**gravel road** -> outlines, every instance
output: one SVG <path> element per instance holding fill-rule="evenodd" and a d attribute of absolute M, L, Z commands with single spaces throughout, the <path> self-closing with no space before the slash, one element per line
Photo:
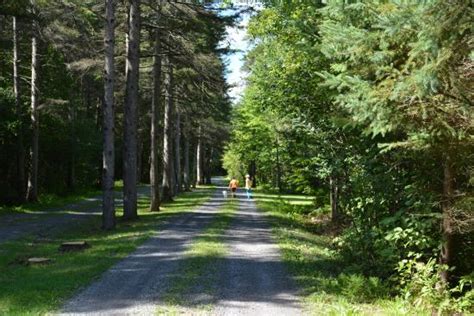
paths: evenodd
<path fill-rule="evenodd" d="M 0 244 L 9 241 L 17 239 L 27 235 L 35 235 L 39 237 L 46 237 L 55 232 L 63 230 L 77 224 L 94 216 L 101 216 L 101 196 L 89 198 L 79 202 L 61 207 L 57 207 L 34 212 L 29 214 L 14 214 L 2 216 L 0 226 Z M 139 197 L 149 196 L 149 187 L 139 187 L 138 192 Z M 118 207 L 122 204 L 121 192 L 117 192 L 115 202 Z"/>
<path fill-rule="evenodd" d="M 248 200 L 241 194 L 238 195 L 239 205 L 231 224 L 224 234 L 222 241 L 228 248 L 228 255 L 217 262 L 219 274 L 211 297 L 207 297 L 206 302 L 211 307 L 203 311 L 188 302 L 194 300 L 188 296 L 177 309 L 183 315 L 298 315 L 301 311 L 296 287 L 286 271 L 277 246 L 271 235 L 271 229 L 264 215 L 257 211 L 254 200 Z M 180 272 L 180 265 L 185 264 L 184 254 L 199 234 L 210 224 L 224 202 L 221 192 L 222 188 L 218 188 L 210 201 L 196 210 L 170 219 L 159 228 L 157 235 L 149 240 L 136 251 L 103 274 L 101 278 L 65 304 L 60 315 L 154 315 L 162 305 L 161 299 L 169 287 L 170 283 Z M 196 292 L 196 301 L 201 300 Z"/>
<path fill-rule="evenodd" d="M 195 210 L 170 219 L 158 227 L 159 233 L 147 241 L 133 253 L 110 269 L 96 282 L 81 292 L 64 306 L 60 315 L 155 315 L 157 308 L 156 302 L 167 288 L 168 283 L 179 271 L 179 267 L 184 258 L 184 253 L 201 231 L 210 223 L 224 201 L 216 192 L 213 197 L 207 203 Z"/>
<path fill-rule="evenodd" d="M 277 245 L 272 237 L 271 229 L 264 215 L 257 210 L 254 200 L 248 200 L 241 196 L 240 205 L 230 228 L 226 233 L 225 239 L 228 245 L 229 254 L 224 260 L 221 281 L 218 287 L 216 302 L 212 315 L 301 315 L 301 310 L 296 286 L 286 270 Z"/>

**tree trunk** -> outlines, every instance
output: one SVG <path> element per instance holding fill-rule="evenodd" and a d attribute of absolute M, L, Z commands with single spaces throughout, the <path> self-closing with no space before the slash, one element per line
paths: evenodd
<path fill-rule="evenodd" d="M 443 196 L 443 201 L 442 205 L 443 217 L 441 226 L 443 242 L 442 244 L 440 256 L 440 264 L 451 266 L 454 254 L 453 253 L 453 245 L 454 247 L 452 221 L 451 210 L 454 193 L 454 181 L 455 177 L 453 167 L 453 163 L 449 154 L 446 153 L 444 161 Z M 450 278 L 449 271 L 443 271 L 440 275 L 440 279 L 444 284 L 448 284 Z"/>
<path fill-rule="evenodd" d="M 277 176 L 276 180 L 277 184 L 277 187 L 280 193 L 282 192 L 281 177 L 281 169 L 280 160 L 279 149 L 279 145 L 277 141 L 276 146 L 276 153 L 277 171 Z"/>
<path fill-rule="evenodd" d="M 38 101 L 37 76 L 38 65 L 37 42 L 37 38 L 34 29 L 32 37 L 31 68 L 31 114 L 32 142 L 30 153 L 30 170 L 28 179 L 27 198 L 28 202 L 37 201 L 38 196 L 37 192 L 38 168 L 39 142 L 39 127 L 37 107 Z M 36 23 L 33 21 L 33 28 L 36 29 Z"/>
<path fill-rule="evenodd" d="M 22 113 L 19 90 L 19 84 L 18 65 L 19 61 L 18 56 L 18 33 L 17 18 L 13 16 L 13 84 L 15 101 L 16 115 L 18 122 L 17 149 L 17 186 L 18 194 L 21 200 L 25 200 L 25 153 L 23 141 L 23 132 Z"/>
<path fill-rule="evenodd" d="M 255 160 L 252 160 L 250 164 L 249 173 L 250 176 L 252 181 L 252 187 L 255 188 L 257 187 L 256 170 L 256 164 Z"/>
<path fill-rule="evenodd" d="M 212 167 L 211 169 L 212 163 L 212 157 L 213 151 L 211 147 L 205 154 L 205 160 L 204 158 L 205 164 L 205 168 L 203 168 L 205 176 L 205 184 L 209 184 L 208 185 L 212 184 Z"/>
<path fill-rule="evenodd" d="M 71 154 L 69 160 L 67 179 L 67 188 L 70 192 L 74 190 L 75 184 L 75 171 L 76 149 L 76 130 L 75 126 L 76 122 L 76 112 L 74 103 L 71 101 L 70 105 L 69 114 L 69 123 L 71 128 L 70 133 L 70 146 Z M 72 96 L 72 90 L 71 93 Z"/>
<path fill-rule="evenodd" d="M 192 162 L 191 175 L 190 179 L 192 188 L 194 189 L 196 188 L 197 180 L 197 160 L 195 159 L 197 156 L 197 142 L 193 147 L 192 158 L 193 156 Z"/>
<path fill-rule="evenodd" d="M 201 127 L 199 127 L 198 132 L 198 136 L 196 154 L 196 183 L 199 185 L 204 183 L 203 175 L 202 162 L 203 155 L 202 150 L 201 131 Z"/>
<path fill-rule="evenodd" d="M 162 185 L 163 191 L 162 201 L 171 201 L 173 196 L 173 177 L 174 179 L 173 164 L 172 139 L 172 129 L 173 99 L 173 68 L 170 62 L 168 54 L 163 57 L 163 62 L 165 74 L 164 80 L 165 92 L 164 124 L 163 154 L 163 181 Z"/>
<path fill-rule="evenodd" d="M 338 194 L 339 192 L 337 178 L 332 175 L 331 175 L 329 179 L 330 185 L 330 195 L 331 217 L 332 222 L 336 222 L 338 221 L 340 216 L 339 212 L 338 199 Z"/>
<path fill-rule="evenodd" d="M 124 213 L 123 215 L 124 219 L 133 219 L 138 217 L 137 210 L 137 128 L 138 106 L 139 63 L 140 33 L 140 0 L 129 0 L 130 7 L 129 16 L 129 21 L 126 69 L 126 85 L 124 109 L 124 155 L 123 159 L 124 163 L 123 178 L 124 183 L 123 194 Z"/>
<path fill-rule="evenodd" d="M 185 137 L 184 148 L 184 169 L 183 173 L 184 177 L 183 176 L 184 184 L 184 190 L 186 191 L 190 191 L 190 161 L 189 157 L 190 153 L 190 146 L 189 142 L 188 137 Z"/>
<path fill-rule="evenodd" d="M 153 80 L 153 92 L 151 108 L 151 132 L 150 139 L 151 137 L 150 152 L 150 180 L 151 198 L 150 211 L 155 212 L 160 210 L 160 205 L 159 168 L 159 122 L 161 94 L 161 42 L 159 30 L 155 30 L 154 49 Z"/>
<path fill-rule="evenodd" d="M 103 229 L 109 230 L 114 228 L 116 223 L 114 199 L 114 167 L 115 163 L 114 140 L 114 95 L 115 73 L 114 57 L 115 45 L 115 18 L 116 0 L 106 0 L 106 20 L 104 41 L 105 51 L 104 86 L 103 122 L 103 149 L 102 184 L 103 192 L 102 215 L 102 225 Z"/>
<path fill-rule="evenodd" d="M 176 121 L 174 138 L 175 142 L 174 148 L 175 150 L 175 165 L 174 163 L 176 178 L 175 176 L 176 181 L 175 183 L 176 193 L 180 193 L 181 191 L 181 187 L 182 183 L 181 178 L 181 146 L 180 142 L 181 134 L 181 124 L 180 119 L 181 121 L 179 109 L 176 109 L 176 116 L 175 114 Z"/>

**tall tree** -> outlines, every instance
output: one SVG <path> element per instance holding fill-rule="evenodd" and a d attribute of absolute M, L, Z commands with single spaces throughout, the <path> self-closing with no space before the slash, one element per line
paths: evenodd
<path fill-rule="evenodd" d="M 183 155 L 184 157 L 183 182 L 184 190 L 186 191 L 190 191 L 191 182 L 190 175 L 190 143 L 187 134 L 184 134 L 184 151 Z"/>
<path fill-rule="evenodd" d="M 126 71 L 126 86 L 124 108 L 124 157 L 123 176 L 124 186 L 123 190 L 124 204 L 124 219 L 133 219 L 138 216 L 137 211 L 137 135 L 139 75 L 140 29 L 140 0 L 129 0 L 128 33 Z"/>
<path fill-rule="evenodd" d="M 202 184 L 204 183 L 203 162 L 202 164 L 203 155 L 201 126 L 200 126 L 198 130 L 198 135 L 196 149 L 196 163 L 195 161 L 196 169 L 196 184 Z"/>
<path fill-rule="evenodd" d="M 18 53 L 19 55 L 18 46 L 19 45 L 18 38 L 18 24 L 17 18 L 15 15 L 12 22 L 13 30 L 13 84 L 15 101 L 16 115 L 18 123 L 19 123 L 17 139 L 17 167 L 18 187 L 18 191 L 21 199 L 25 199 L 25 156 L 23 140 L 22 110 L 20 97 L 19 86 L 19 75 L 18 71 L 19 61 Z"/>
<path fill-rule="evenodd" d="M 39 144 L 39 130 L 38 97 L 38 51 L 37 26 L 36 17 L 34 17 L 32 23 L 31 50 L 31 77 L 30 81 L 31 91 L 31 102 L 30 115 L 31 119 L 32 141 L 30 152 L 30 167 L 28 180 L 27 197 L 27 201 L 37 201 L 38 197 L 38 166 Z M 35 1 L 31 0 L 32 11 L 35 7 Z"/>
<path fill-rule="evenodd" d="M 162 201 L 171 201 L 173 196 L 174 179 L 173 164 L 173 158 L 172 143 L 173 139 L 172 130 L 174 106 L 173 93 L 173 68 L 168 54 L 163 56 L 164 73 L 165 71 L 164 80 L 165 101 L 164 112 L 164 129 L 163 133 L 164 138 L 163 143 L 163 174 L 162 193 L 163 191 Z"/>
<path fill-rule="evenodd" d="M 159 154 L 159 119 L 161 104 L 161 47 L 160 30 L 156 29 L 154 33 L 154 45 L 153 80 L 153 92 L 151 106 L 151 116 L 150 147 L 150 183 L 151 195 L 150 212 L 159 211 L 160 201 L 160 191 L 159 182 L 160 178 L 159 173 L 159 161 L 160 163 Z"/>
<path fill-rule="evenodd" d="M 176 119 L 175 123 L 174 138 L 174 155 L 175 161 L 174 166 L 176 178 L 175 183 L 175 194 L 180 193 L 182 188 L 181 189 L 182 184 L 181 177 L 181 116 L 180 111 L 178 107 L 176 107 L 175 119 Z"/>
<path fill-rule="evenodd" d="M 114 58 L 115 48 L 115 20 L 116 0 L 106 0 L 105 15 L 106 19 L 104 40 L 105 52 L 104 83 L 103 125 L 103 147 L 102 158 L 103 162 L 102 185 L 103 189 L 102 220 L 102 227 L 108 230 L 114 228 L 116 221 L 115 216 L 114 193 L 114 168 L 115 164 L 114 131 L 114 100 L 115 68 Z"/>

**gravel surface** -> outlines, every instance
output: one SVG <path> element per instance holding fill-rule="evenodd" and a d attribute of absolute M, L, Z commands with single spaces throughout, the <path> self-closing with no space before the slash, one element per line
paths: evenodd
<path fill-rule="evenodd" d="M 272 238 L 271 229 L 264 215 L 256 209 L 255 201 L 246 199 L 241 195 L 240 205 L 230 228 L 226 233 L 225 239 L 229 248 L 229 254 L 223 261 L 223 267 L 220 284 L 218 288 L 215 306 L 211 314 L 219 315 L 300 315 L 301 311 L 297 290 L 284 265 L 277 244 Z"/>
<path fill-rule="evenodd" d="M 0 244 L 9 241 L 17 239 L 30 234 L 40 237 L 46 237 L 58 231 L 64 230 L 83 221 L 91 218 L 91 216 L 101 216 L 101 196 L 89 198 L 79 202 L 61 207 L 57 207 L 40 211 L 36 211 L 30 214 L 14 214 L 2 216 L 0 227 Z M 138 196 L 149 196 L 149 187 L 140 187 L 138 191 Z M 120 207 L 122 203 L 121 193 L 117 193 L 115 204 Z"/>
<path fill-rule="evenodd" d="M 219 267 L 213 294 L 195 293 L 185 295 L 177 308 L 177 312 L 183 315 L 295 315 L 301 314 L 298 292 L 283 263 L 277 245 L 271 236 L 271 229 L 264 215 L 257 211 L 254 200 L 246 200 L 243 194 L 238 194 L 239 207 L 235 214 L 231 224 L 224 234 L 222 241 L 228 249 L 228 255 L 215 263 Z M 160 307 L 167 307 L 161 300 L 169 287 L 170 283 L 180 272 L 180 266 L 185 263 L 185 252 L 199 235 L 212 221 L 224 201 L 221 192 L 224 188 L 219 187 L 211 200 L 197 210 L 170 219 L 159 228 L 159 233 L 140 247 L 136 251 L 103 274 L 101 278 L 65 304 L 60 315 L 155 315 Z M 198 308 L 200 304 L 209 305 L 205 310 Z"/>
<path fill-rule="evenodd" d="M 157 308 L 157 302 L 160 296 L 167 289 L 169 281 L 179 272 L 179 268 L 184 259 L 184 253 L 203 229 L 210 223 L 224 201 L 217 193 L 206 203 L 196 210 L 172 218 L 158 227 L 159 234 L 151 238 L 130 255 L 103 274 L 99 280 L 81 292 L 64 306 L 60 315 L 155 315 Z"/>

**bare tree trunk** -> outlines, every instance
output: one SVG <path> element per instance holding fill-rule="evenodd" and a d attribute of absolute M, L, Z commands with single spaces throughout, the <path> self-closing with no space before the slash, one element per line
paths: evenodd
<path fill-rule="evenodd" d="M 67 178 L 67 187 L 69 191 L 73 191 L 75 186 L 75 168 L 76 146 L 76 130 L 75 126 L 76 122 L 76 113 L 75 106 L 73 102 L 71 102 L 69 112 L 69 123 L 71 128 L 70 135 L 70 139 L 71 155 L 69 159 L 69 162 Z"/>
<path fill-rule="evenodd" d="M 133 219 L 138 217 L 137 210 L 137 134 L 138 102 L 139 68 L 140 30 L 140 0 L 129 0 L 130 5 L 127 53 L 126 72 L 126 85 L 124 109 L 124 165 L 123 176 L 124 184 L 123 193 L 124 213 L 123 215 L 124 219 Z"/>
<path fill-rule="evenodd" d="M 211 148 L 205 152 L 205 160 L 204 158 L 205 163 L 205 167 L 203 168 L 205 176 L 205 184 L 212 184 L 212 161 L 213 149 Z"/>
<path fill-rule="evenodd" d="M 34 30 L 31 43 L 32 47 L 31 58 L 31 114 L 32 142 L 30 153 L 30 170 L 28 179 L 27 198 L 28 201 L 37 201 L 38 196 L 37 192 L 38 168 L 39 142 L 39 127 L 37 107 L 38 101 L 37 76 L 38 61 L 37 46 L 37 38 Z M 36 29 L 36 22 L 33 22 L 33 28 Z M 31 5 L 34 5 L 33 1 Z"/>
<path fill-rule="evenodd" d="M 114 228 L 116 223 L 114 199 L 114 168 L 115 164 L 114 139 L 114 95 L 115 73 L 114 55 L 115 49 L 115 20 L 116 0 L 106 0 L 106 20 L 104 41 L 105 51 L 104 86 L 103 124 L 103 152 L 102 183 L 103 192 L 102 215 L 102 225 L 103 229 L 109 230 Z"/>
<path fill-rule="evenodd" d="M 25 196 L 25 153 L 23 141 L 23 132 L 22 113 L 19 90 L 19 84 L 18 65 L 19 61 L 18 56 L 18 33 L 17 18 L 13 16 L 13 84 L 15 100 L 16 115 L 18 122 L 17 149 L 17 179 L 18 183 L 17 189 L 21 200 L 24 200 Z"/>
<path fill-rule="evenodd" d="M 151 135 L 150 154 L 150 180 L 151 198 L 150 211 L 153 212 L 159 211 L 160 201 L 159 174 L 159 129 L 159 121 L 161 94 L 161 42 L 159 30 L 156 30 L 155 33 L 153 75 L 153 92 L 151 108 Z"/>
<path fill-rule="evenodd" d="M 330 183 L 330 199 L 331 213 L 332 217 L 331 218 L 332 222 L 336 222 L 338 221 L 340 216 L 339 212 L 338 199 L 338 183 L 336 179 L 332 174 L 329 179 Z"/>
<path fill-rule="evenodd" d="M 180 193 L 182 188 L 181 189 L 182 184 L 181 177 L 181 143 L 180 145 L 181 132 L 180 127 L 181 129 L 181 124 L 180 120 L 181 120 L 179 109 L 176 109 L 176 113 L 175 115 L 176 121 L 174 138 L 175 142 L 174 150 L 175 154 L 175 167 L 176 181 L 175 185 L 176 189 L 175 194 Z"/>
<path fill-rule="evenodd" d="M 173 68 L 170 62 L 168 54 L 163 57 L 163 62 L 165 74 L 164 80 L 165 92 L 164 124 L 163 156 L 163 181 L 162 185 L 163 191 L 162 201 L 171 201 L 173 196 L 174 177 L 173 166 L 172 137 L 172 119 L 174 103 L 173 102 Z"/>
<path fill-rule="evenodd" d="M 453 253 L 453 248 L 454 244 L 453 235 L 452 218 L 451 213 L 452 201 L 454 194 L 454 181 L 455 177 L 453 167 L 453 163 L 449 154 L 446 154 L 444 164 L 443 193 L 443 204 L 442 202 L 443 217 L 441 226 L 443 242 L 440 255 L 440 264 L 451 266 L 454 254 Z M 440 274 L 440 278 L 444 285 L 448 283 L 450 278 L 449 271 L 444 271 Z"/>
<path fill-rule="evenodd" d="M 185 137 L 184 148 L 184 172 L 183 170 L 184 190 L 186 191 L 190 191 L 190 161 L 189 157 L 190 153 L 190 146 L 189 141 L 187 136 Z"/>
<path fill-rule="evenodd" d="M 190 178 L 192 188 L 194 189 L 196 188 L 197 180 L 197 153 L 197 142 L 196 145 L 192 147 L 194 148 L 192 155 L 193 159 L 192 160 L 191 179 Z"/>
<path fill-rule="evenodd" d="M 196 154 L 196 183 L 199 184 L 203 184 L 204 182 L 203 176 L 202 162 L 203 154 L 202 150 L 201 131 L 201 127 L 199 127 L 198 132 L 198 136 Z"/>

